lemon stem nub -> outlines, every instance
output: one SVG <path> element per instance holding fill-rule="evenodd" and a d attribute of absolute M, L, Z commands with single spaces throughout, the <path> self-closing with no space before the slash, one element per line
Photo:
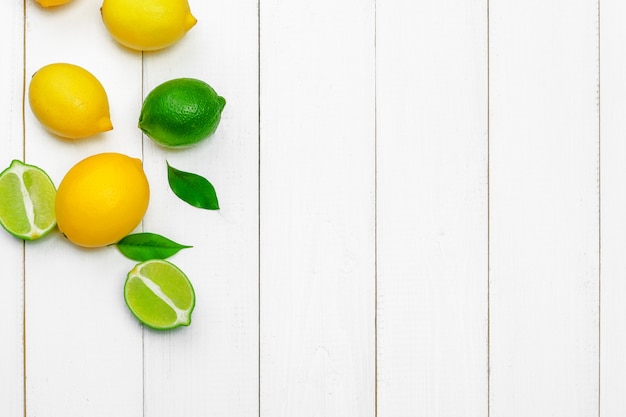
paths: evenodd
<path fill-rule="evenodd" d="M 113 128 L 112 121 L 111 123 L 110 117 L 106 116 L 98 120 L 97 125 L 98 128 L 100 132 L 104 132 L 112 130 Z"/>
<path fill-rule="evenodd" d="M 190 13 L 189 13 L 186 18 L 185 26 L 187 30 L 187 31 L 191 29 L 197 23 L 197 19 Z"/>
<path fill-rule="evenodd" d="M 110 34 L 117 42 L 129 48 L 142 51 L 152 51 L 162 49 L 174 44 L 184 37 L 187 32 L 196 24 L 196 19 L 191 13 L 188 0 L 103 0 L 101 10 L 102 21 Z"/>

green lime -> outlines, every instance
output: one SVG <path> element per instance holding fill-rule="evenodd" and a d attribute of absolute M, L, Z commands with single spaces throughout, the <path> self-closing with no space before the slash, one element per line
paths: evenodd
<path fill-rule="evenodd" d="M 25 164 L 18 160 L 13 160 L 9 167 L 0 174 L 0 224 L 10 233 L 19 238 L 27 240 L 33 240 L 43 237 L 56 226 L 55 207 L 56 188 L 49 176 L 39 167 Z"/>
<path fill-rule="evenodd" d="M 138 264 L 128 273 L 124 288 L 124 296 L 126 304 L 136 318 L 149 327 L 160 330 L 170 329 L 181 326 L 188 326 L 191 322 L 191 314 L 195 305 L 195 294 L 192 286 L 188 278 L 178 267 L 167 261 L 154 259 L 142 262 Z"/>
<path fill-rule="evenodd" d="M 162 146 L 172 148 L 186 147 L 196 144 L 211 135 L 217 129 L 226 100 L 217 94 L 213 88 L 203 81 L 191 78 L 179 78 L 167 81 L 153 89 L 146 97 L 141 108 L 138 127 L 149 137 Z"/>

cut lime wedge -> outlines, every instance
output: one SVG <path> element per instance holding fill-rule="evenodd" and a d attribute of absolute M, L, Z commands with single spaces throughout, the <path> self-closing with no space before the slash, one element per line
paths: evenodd
<path fill-rule="evenodd" d="M 129 309 L 138 320 L 149 327 L 160 330 L 172 329 L 181 326 L 188 326 L 191 322 L 191 314 L 195 305 L 195 294 L 191 283 L 185 274 L 177 267 L 168 261 L 160 260 L 149 260 L 138 264 L 128 273 L 124 288 L 124 298 Z"/>
<path fill-rule="evenodd" d="M 55 204 L 56 189 L 50 177 L 39 167 L 25 164 L 18 160 L 13 160 L 9 167 L 0 174 L 0 224 L 11 234 L 21 239 L 32 240 L 43 237 L 55 227 L 56 221 L 54 208 Z"/>

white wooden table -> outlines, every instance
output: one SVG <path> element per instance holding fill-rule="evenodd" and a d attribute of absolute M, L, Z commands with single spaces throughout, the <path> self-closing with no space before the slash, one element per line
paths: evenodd
<path fill-rule="evenodd" d="M 133 263 L 112 247 L 86 251 L 71 245 L 58 232 L 28 244 L 0 232 L 0 417 L 132 417 L 211 416 L 254 417 L 458 417 L 625 416 L 626 400 L 626 3 L 622 0 L 422 0 L 189 0 L 198 23 L 181 42 L 163 52 L 142 54 L 123 49 L 109 37 L 99 17 L 100 0 L 79 0 L 55 10 L 43 10 L 32 0 L 3 2 L 0 18 L 1 65 L 0 90 L 0 167 L 17 158 L 46 169 L 57 185 L 73 163 L 96 152 L 115 151 L 142 158 L 153 192 L 142 228 L 194 246 L 170 258 L 193 280 L 198 300 L 191 327 L 163 333 L 142 328 L 125 307 L 121 287 Z M 64 61 L 81 65 L 98 77 L 108 92 L 115 130 L 80 142 L 64 142 L 43 131 L 23 99 L 31 74 L 45 64 Z M 209 82 L 228 102 L 216 135 L 195 149 L 168 152 L 142 136 L 136 124 L 143 96 L 161 82 L 186 75 Z M 216 187 L 222 210 L 214 213 L 189 207 L 172 195 L 166 181 L 166 160 L 177 168 L 205 175 Z"/>

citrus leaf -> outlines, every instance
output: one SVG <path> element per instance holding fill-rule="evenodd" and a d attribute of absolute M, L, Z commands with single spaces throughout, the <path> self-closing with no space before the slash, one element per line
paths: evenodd
<path fill-rule="evenodd" d="M 181 171 L 171 166 L 167 162 L 168 172 L 168 181 L 171 189 L 180 199 L 195 207 L 211 210 L 218 210 L 219 206 L 216 192 L 212 184 L 205 178 L 199 175 L 193 173 Z"/>
<path fill-rule="evenodd" d="M 139 261 L 143 261 L 155 259 L 165 259 L 175 254 L 185 248 L 191 248 L 191 246 L 183 245 L 157 234 L 151 233 L 137 233 L 128 235 L 115 244 L 123 255 L 131 259 Z"/>

